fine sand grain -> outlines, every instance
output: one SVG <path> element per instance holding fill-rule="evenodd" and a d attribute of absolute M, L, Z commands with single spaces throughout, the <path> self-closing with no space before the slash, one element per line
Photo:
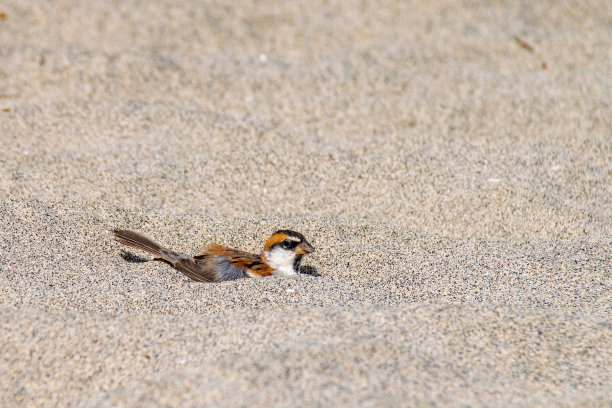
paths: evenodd
<path fill-rule="evenodd" d="M 14 0 L 0 5 L 0 406 L 171 406 L 535 406 L 612 407 L 612 4 L 608 1 L 478 2 L 432 1 L 427 3 L 338 1 L 256 2 L 72 0 L 49 2 Z M 174 249 L 194 255 L 211 241 L 258 253 L 269 234 L 280 227 L 299 230 L 316 248 L 298 279 L 271 278 L 214 284 L 193 283 L 167 265 L 112 241 L 108 228 L 135 228 Z"/>

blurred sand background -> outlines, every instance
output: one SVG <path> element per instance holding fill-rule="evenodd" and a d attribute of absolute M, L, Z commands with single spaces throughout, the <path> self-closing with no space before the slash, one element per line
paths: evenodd
<path fill-rule="evenodd" d="M 540 406 L 603 407 L 612 405 L 612 5 L 611 1 L 474 1 L 390 2 L 336 1 L 262 2 L 11 0 L 0 3 L 0 372 L 0 406 Z M 105 232 L 109 227 L 134 228 L 175 249 L 194 254 L 211 241 L 258 253 L 269 234 L 280 227 L 299 230 L 318 250 L 304 261 L 310 273 L 295 279 L 272 278 L 216 284 L 192 283 L 163 262 L 148 262 L 142 253 L 122 250 Z"/>

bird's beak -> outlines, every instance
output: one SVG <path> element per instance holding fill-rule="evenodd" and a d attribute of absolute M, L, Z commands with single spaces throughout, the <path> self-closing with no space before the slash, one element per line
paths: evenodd
<path fill-rule="evenodd" d="M 296 254 L 301 255 L 311 253 L 315 251 L 315 248 L 310 244 L 306 241 L 304 241 L 298 245 L 296 249 Z"/>

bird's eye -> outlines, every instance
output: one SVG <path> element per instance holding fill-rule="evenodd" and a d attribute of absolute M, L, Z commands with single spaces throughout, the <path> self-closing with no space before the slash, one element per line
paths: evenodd
<path fill-rule="evenodd" d="M 282 247 L 286 249 L 290 249 L 296 246 L 297 244 L 297 242 L 289 239 L 286 239 L 282 241 Z"/>

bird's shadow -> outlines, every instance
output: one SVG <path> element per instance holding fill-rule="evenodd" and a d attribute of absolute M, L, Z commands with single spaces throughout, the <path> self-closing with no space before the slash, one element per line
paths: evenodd
<path fill-rule="evenodd" d="M 308 266 L 301 266 L 300 269 L 300 274 L 308 275 L 311 276 L 315 277 L 319 277 L 321 276 L 318 272 L 316 268 L 306 265 Z"/>
<path fill-rule="evenodd" d="M 126 261 L 130 263 L 144 263 L 150 261 L 150 260 L 151 259 L 138 256 L 130 252 L 122 250 L 121 257 Z"/>

